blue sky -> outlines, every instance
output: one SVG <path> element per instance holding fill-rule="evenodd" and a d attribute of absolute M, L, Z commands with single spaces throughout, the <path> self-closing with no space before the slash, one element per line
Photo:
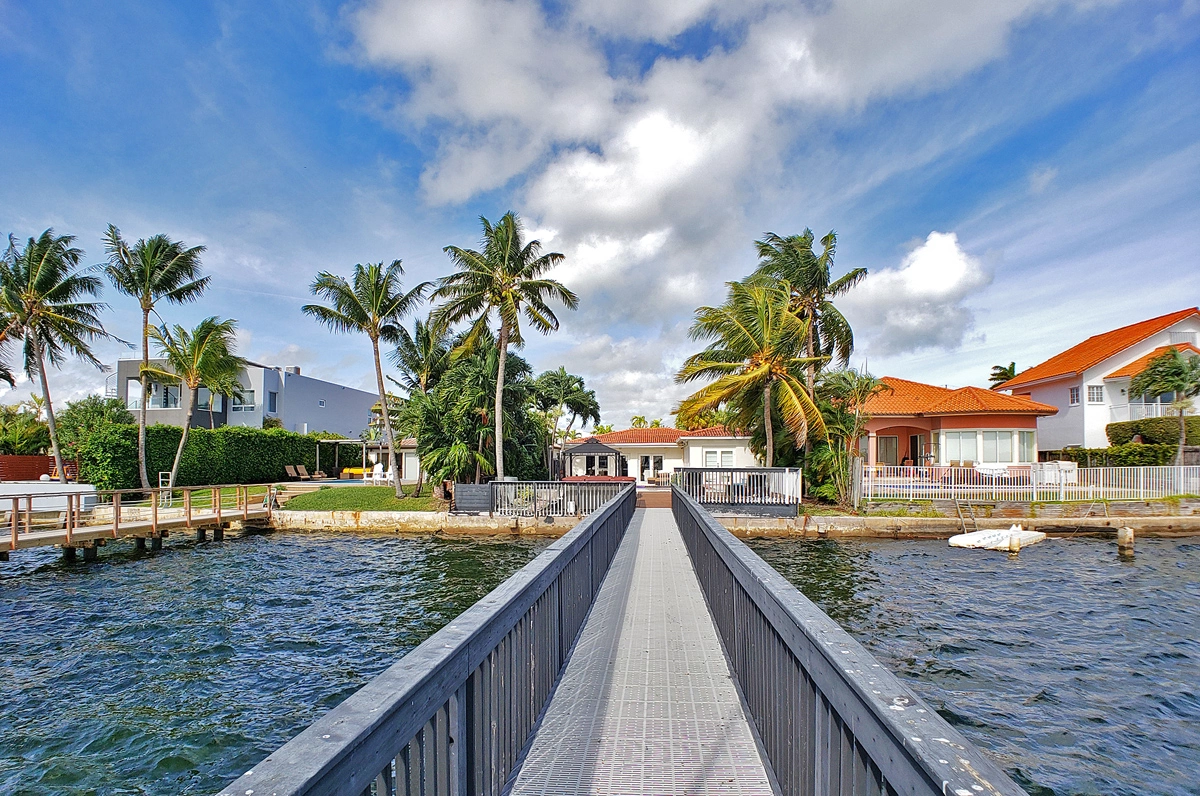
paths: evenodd
<path fill-rule="evenodd" d="M 479 217 L 517 210 L 547 247 L 568 255 L 559 276 L 581 294 L 581 310 L 564 314 L 562 332 L 530 343 L 525 353 L 539 370 L 565 364 L 598 390 L 605 421 L 623 425 L 631 414 L 665 416 L 682 393 L 669 376 L 692 347 L 684 334 L 695 306 L 720 301 L 724 281 L 745 275 L 754 264 L 752 241 L 764 232 L 839 231 L 839 267 L 866 266 L 872 277 L 843 302 L 858 334 L 855 361 L 875 372 L 954 385 L 985 383 L 990 365 L 1013 360 L 1026 367 L 1093 333 L 1200 302 L 1200 4 L 1195 0 L 1059 2 L 1055 0 L 795 3 L 626 0 L 563 2 L 460 0 L 216 3 L 0 2 L 0 230 L 25 238 L 49 226 L 77 235 L 90 263 L 104 259 L 99 237 L 110 221 L 134 238 L 160 232 L 205 246 L 214 288 L 202 302 L 167 315 L 184 324 L 214 313 L 239 319 L 246 356 L 362 387 L 373 384 L 366 341 L 332 336 L 298 312 L 317 269 L 347 272 L 355 262 L 402 259 L 414 282 L 445 273 L 444 244 L 473 245 Z M 53 387 L 64 400 L 103 388 L 104 374 L 73 364 L 54 376 Z M 138 336 L 133 305 L 108 291 L 110 330 L 128 340 Z M 118 343 L 98 347 L 107 361 L 125 353 Z M 3 400 L 23 398 L 31 385 L 21 384 Z"/>

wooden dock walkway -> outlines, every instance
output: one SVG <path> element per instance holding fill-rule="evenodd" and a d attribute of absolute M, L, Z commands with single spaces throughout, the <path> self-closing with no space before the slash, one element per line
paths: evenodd
<path fill-rule="evenodd" d="M 773 791 L 720 642 L 682 538 L 669 508 L 637 509 L 606 576 L 511 792 L 512 796 L 575 796 L 579 794 L 749 794 L 771 796 Z"/>

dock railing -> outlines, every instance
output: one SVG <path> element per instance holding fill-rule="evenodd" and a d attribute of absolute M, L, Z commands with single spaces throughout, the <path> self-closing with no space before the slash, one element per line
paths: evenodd
<path fill-rule="evenodd" d="M 673 511 L 734 672 L 781 791 L 786 796 L 816 796 L 862 794 L 998 794 L 1023 796 L 1024 791 L 783 577 L 713 519 L 707 511 L 677 486 L 673 491 Z"/>
<path fill-rule="evenodd" d="M 702 505 L 749 505 L 782 506 L 799 505 L 802 495 L 802 474 L 799 468 L 677 468 L 671 478 L 671 484 L 678 487 Z"/>
<path fill-rule="evenodd" d="M 222 796 L 239 796 L 250 793 L 279 796 L 346 794 L 353 796 L 456 796 L 470 794 L 501 796 L 548 698 L 634 512 L 635 488 L 627 486 L 511 578 L 222 791 Z"/>
<path fill-rule="evenodd" d="M 490 485 L 491 513 L 506 516 L 542 517 L 547 516 L 581 516 L 589 514 L 611 500 L 627 486 L 627 482 L 572 482 L 550 481 L 493 481 Z"/>
<path fill-rule="evenodd" d="M 1024 502 L 1056 502 L 1107 500 L 1150 500 L 1179 495 L 1200 493 L 1200 466 L 1079 467 L 1072 462 L 1050 462 L 1015 465 L 980 465 L 975 467 L 921 466 L 867 466 L 856 460 L 856 468 L 861 468 L 860 481 L 861 499 L 868 502 L 883 500 L 958 500 Z"/>

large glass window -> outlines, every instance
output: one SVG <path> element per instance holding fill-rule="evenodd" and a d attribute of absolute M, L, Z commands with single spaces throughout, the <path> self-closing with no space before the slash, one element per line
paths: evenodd
<path fill-rule="evenodd" d="M 660 473 L 663 469 L 663 456 L 653 456 L 653 469 L 655 473 Z"/>
<path fill-rule="evenodd" d="M 733 468 L 733 450 L 705 450 L 704 455 L 705 467 L 710 468 Z"/>
<path fill-rule="evenodd" d="M 278 413 L 278 393 L 274 391 L 268 391 L 267 411 L 273 413 Z"/>
<path fill-rule="evenodd" d="M 978 461 L 976 431 L 963 431 L 961 432 L 946 432 L 946 461 L 952 465 L 957 464 L 964 465 Z"/>
<path fill-rule="evenodd" d="M 1019 461 L 1022 463 L 1031 463 L 1035 461 L 1036 457 L 1036 443 L 1035 432 L 1031 431 L 1021 431 L 1019 434 Z"/>
<path fill-rule="evenodd" d="M 231 411 L 235 412 L 252 411 L 256 408 L 255 401 L 255 391 L 251 390 L 242 390 L 241 396 L 234 395 L 231 407 Z"/>
<path fill-rule="evenodd" d="M 1104 399 L 1103 394 L 1103 386 L 1089 385 L 1087 389 L 1087 398 L 1089 403 L 1102 403 Z"/>
<path fill-rule="evenodd" d="M 1012 461 L 1012 436 L 1010 431 L 983 431 L 983 441 L 982 462 L 1008 463 Z"/>
<path fill-rule="evenodd" d="M 879 464 L 895 466 L 899 464 L 898 451 L 898 444 L 899 438 L 896 436 L 879 436 L 877 439 L 877 455 Z"/>
<path fill-rule="evenodd" d="M 142 389 L 140 379 L 131 378 L 127 379 L 126 392 L 126 408 L 131 410 L 140 409 L 141 407 Z"/>

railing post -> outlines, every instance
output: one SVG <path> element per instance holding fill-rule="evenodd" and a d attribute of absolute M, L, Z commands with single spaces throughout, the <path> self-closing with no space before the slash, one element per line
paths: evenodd
<path fill-rule="evenodd" d="M 19 505 L 19 497 L 12 497 L 11 528 L 11 548 L 14 552 L 17 548 L 19 529 L 19 516 L 20 512 Z"/>
<path fill-rule="evenodd" d="M 248 520 L 249 504 L 248 491 L 248 487 L 244 485 L 239 487 L 241 500 L 243 519 L 244 522 Z"/>
<path fill-rule="evenodd" d="M 151 532 L 152 536 L 158 536 L 158 504 L 161 490 L 157 490 L 152 493 L 151 510 Z"/>
<path fill-rule="evenodd" d="M 112 529 L 113 539 L 117 538 L 119 529 L 120 516 L 121 492 L 113 492 L 113 520 Z"/>
<path fill-rule="evenodd" d="M 65 526 L 66 542 L 68 546 L 72 546 L 73 535 L 72 531 L 73 507 L 74 496 L 69 493 L 66 495 L 67 503 L 67 507 L 65 521 Z"/>
<path fill-rule="evenodd" d="M 222 514 L 221 509 L 221 491 L 219 487 L 212 490 L 212 498 L 214 506 L 216 518 L 218 525 L 221 523 Z"/>
<path fill-rule="evenodd" d="M 186 528 L 191 529 L 192 525 L 191 506 L 191 490 L 184 487 L 184 492 L 183 496 L 184 500 L 185 524 Z"/>
<path fill-rule="evenodd" d="M 33 495 L 27 496 L 25 515 L 25 533 L 28 534 L 32 532 L 32 509 Z"/>

